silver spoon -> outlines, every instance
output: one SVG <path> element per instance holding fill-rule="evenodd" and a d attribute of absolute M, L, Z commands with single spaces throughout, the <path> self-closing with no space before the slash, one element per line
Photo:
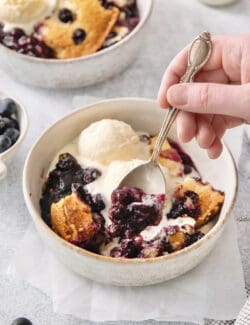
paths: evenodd
<path fill-rule="evenodd" d="M 172 107 L 168 111 L 164 120 L 156 142 L 155 147 L 150 160 L 138 166 L 127 174 L 122 180 L 118 188 L 125 186 L 129 186 L 141 188 L 145 193 L 152 194 L 166 194 L 167 190 L 166 177 L 165 179 L 164 173 L 161 167 L 158 163 L 158 159 L 162 146 L 173 123 L 179 111 L 177 108 Z M 194 77 L 199 70 L 205 65 L 209 58 L 212 50 L 212 45 L 210 33 L 206 32 L 202 32 L 191 44 L 188 54 L 188 62 L 186 71 L 179 82 L 193 82 Z"/>

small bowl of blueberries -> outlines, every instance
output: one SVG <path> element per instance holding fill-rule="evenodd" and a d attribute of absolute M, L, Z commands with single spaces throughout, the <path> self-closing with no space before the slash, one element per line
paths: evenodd
<path fill-rule="evenodd" d="M 10 97 L 0 91 L 0 179 L 6 178 L 7 172 L 7 166 L 11 161 L 15 153 L 24 139 L 26 135 L 28 128 L 28 117 L 26 112 L 22 105 L 16 101 L 13 97 Z"/>

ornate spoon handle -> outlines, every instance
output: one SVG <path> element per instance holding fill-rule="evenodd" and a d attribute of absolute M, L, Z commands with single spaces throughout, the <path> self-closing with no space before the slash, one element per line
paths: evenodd
<path fill-rule="evenodd" d="M 194 77 L 198 71 L 200 71 L 202 67 L 206 64 L 211 54 L 212 49 L 212 45 L 210 33 L 206 32 L 203 32 L 193 41 L 190 47 L 188 54 L 188 60 L 186 72 L 185 72 L 180 81 L 182 83 L 193 82 Z M 177 108 L 172 107 L 168 111 L 163 122 L 161 129 L 158 136 L 154 150 L 151 157 L 151 162 L 157 163 L 158 157 L 161 151 L 162 146 L 171 127 L 179 111 Z"/>

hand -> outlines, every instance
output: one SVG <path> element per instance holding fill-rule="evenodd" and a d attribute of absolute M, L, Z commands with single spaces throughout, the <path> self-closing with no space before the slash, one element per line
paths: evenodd
<path fill-rule="evenodd" d="M 183 142 L 187 142 L 196 137 L 198 143 L 202 148 L 207 149 L 209 157 L 213 159 L 218 157 L 222 151 L 222 146 L 221 139 L 227 129 L 237 126 L 250 120 L 250 34 L 245 35 L 231 36 L 219 36 L 212 39 L 213 47 L 211 57 L 205 66 L 197 75 L 195 79 L 195 83 L 189 83 L 177 84 L 184 73 L 186 69 L 188 51 L 188 47 L 181 51 L 173 60 L 168 67 L 163 77 L 158 96 L 158 103 L 163 108 L 167 108 L 173 106 L 181 110 L 177 117 L 177 131 L 179 139 Z"/>

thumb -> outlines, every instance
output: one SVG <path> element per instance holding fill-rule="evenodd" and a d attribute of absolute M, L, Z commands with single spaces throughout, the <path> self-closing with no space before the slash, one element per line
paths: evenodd
<path fill-rule="evenodd" d="M 167 93 L 167 99 L 170 104 L 182 110 L 203 114 L 216 114 L 232 116 L 241 118 L 247 121 L 250 121 L 250 84 L 238 85 L 230 85 L 207 83 L 184 83 L 182 84 L 176 84 L 169 89 Z"/>

